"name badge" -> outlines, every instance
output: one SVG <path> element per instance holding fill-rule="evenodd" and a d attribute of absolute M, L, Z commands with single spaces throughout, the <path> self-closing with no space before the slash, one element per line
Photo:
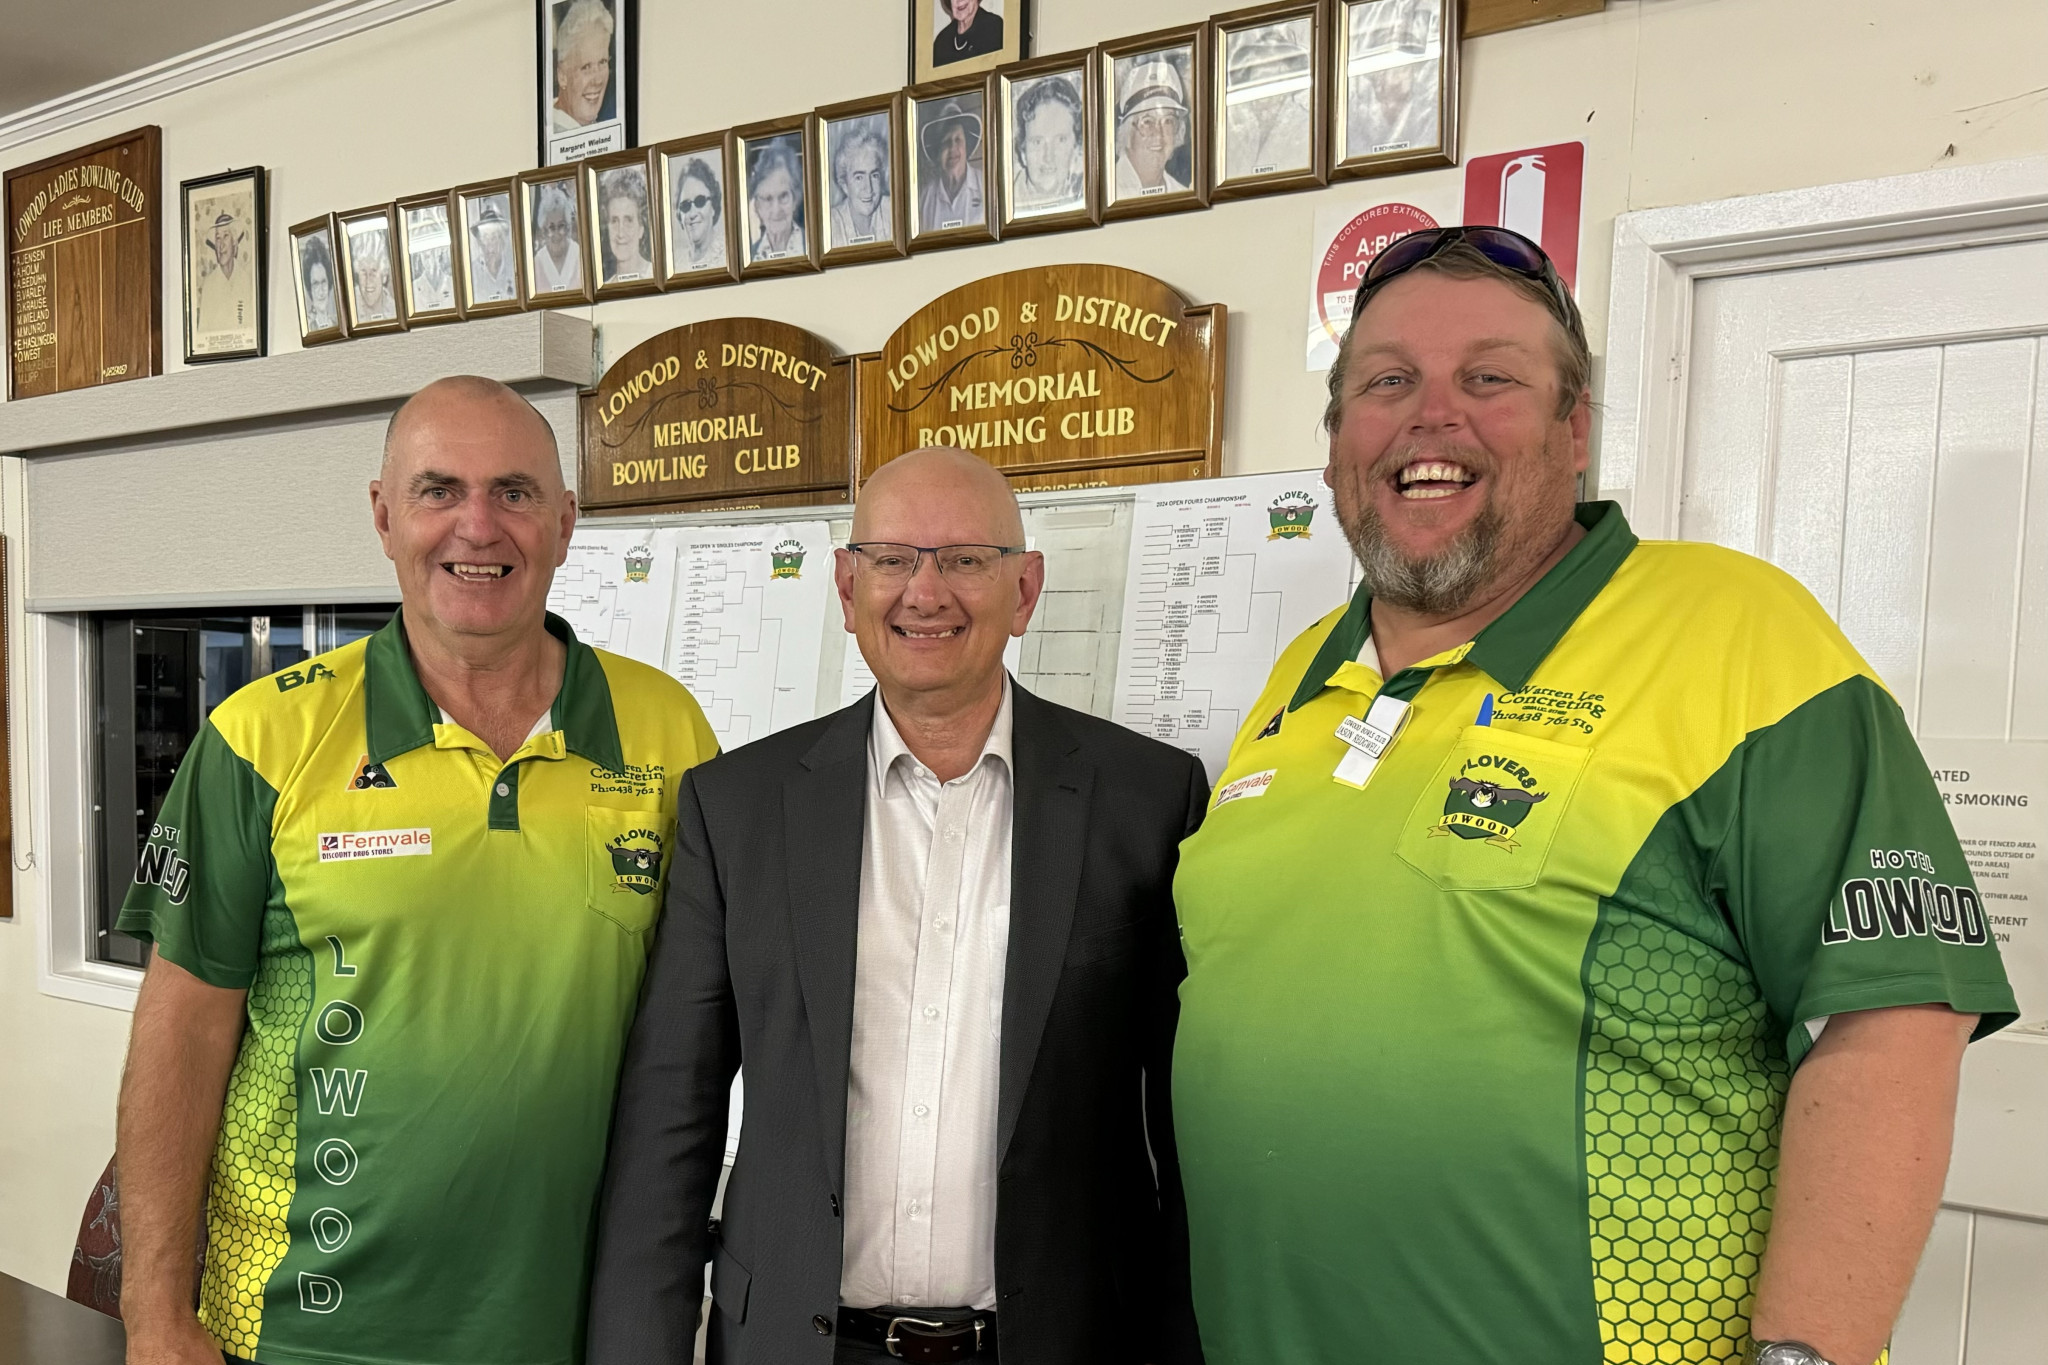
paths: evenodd
<path fill-rule="evenodd" d="M 1376 697 L 1364 718 L 1348 717 L 1336 728 L 1335 735 L 1346 744 L 1348 751 L 1332 773 L 1335 781 L 1361 789 L 1370 778 L 1382 756 L 1395 741 L 1407 718 L 1410 708 L 1409 703 L 1386 695 Z"/>

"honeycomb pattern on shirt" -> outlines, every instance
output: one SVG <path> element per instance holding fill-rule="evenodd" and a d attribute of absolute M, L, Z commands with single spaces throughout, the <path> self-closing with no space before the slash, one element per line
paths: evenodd
<path fill-rule="evenodd" d="M 1768 1232 L 1777 1161 L 1779 1126 L 1789 1071 L 1757 986 L 1726 923 L 1705 903 L 1677 843 L 1652 836 L 1613 899 L 1605 900 L 1586 967 L 1593 1008 L 1587 1043 L 1584 1104 L 1591 1250 L 1605 1361 L 1612 1365 L 1737 1362 L 1746 1346 L 1755 1281 Z"/>
<path fill-rule="evenodd" d="M 296 1124 L 295 1048 L 314 999 L 312 955 L 299 943 L 292 914 L 274 903 L 264 915 L 261 966 L 247 998 L 249 1024 L 231 1077 L 211 1174 L 207 1268 L 202 1282 L 200 1320 L 223 1349 L 236 1356 L 253 1357 L 262 1331 L 263 1287 L 288 1250 L 287 1215 L 295 1192 Z"/>

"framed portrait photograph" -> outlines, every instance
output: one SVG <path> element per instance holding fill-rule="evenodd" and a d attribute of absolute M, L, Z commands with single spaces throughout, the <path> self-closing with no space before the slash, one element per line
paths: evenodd
<path fill-rule="evenodd" d="M 754 278 L 819 269 L 817 238 L 808 188 L 815 155 L 813 115 L 802 114 L 733 130 L 735 154 L 741 177 L 740 193 L 743 210 L 739 267 L 742 278 Z"/>
<path fill-rule="evenodd" d="M 1030 56 L 1030 0 L 910 0 L 910 85 L 917 85 L 945 79 L 983 74 Z"/>
<path fill-rule="evenodd" d="M 348 334 L 352 337 L 405 330 L 406 323 L 398 297 L 395 214 L 393 205 L 385 204 L 336 215 L 340 235 L 338 243 L 343 256 L 342 270 Z"/>
<path fill-rule="evenodd" d="M 516 236 L 515 182 L 508 178 L 457 187 L 451 194 L 453 221 L 460 226 L 455 235 L 456 280 L 462 316 L 474 318 L 518 311 L 523 307 Z"/>
<path fill-rule="evenodd" d="M 1079 52 L 1038 59 L 1000 70 L 996 76 L 1002 113 L 1000 120 L 1002 234 L 1057 230 L 1099 223 L 1098 104 L 1091 52 Z"/>
<path fill-rule="evenodd" d="M 664 219 L 662 263 L 664 286 L 671 289 L 737 280 L 738 220 L 733 194 L 733 140 L 727 132 L 717 132 L 660 144 L 652 149 Z"/>
<path fill-rule="evenodd" d="M 560 165 L 626 149 L 637 141 L 637 0 L 535 0 L 537 29 L 537 106 L 541 168 Z"/>
<path fill-rule="evenodd" d="M 1331 155 L 1331 178 L 1363 176 L 1456 164 L 1458 107 L 1457 0 L 1338 0 L 1332 45 L 1335 57 L 1334 97 L 1339 103 Z"/>
<path fill-rule="evenodd" d="M 651 152 L 635 149 L 584 162 L 585 198 L 590 207 L 591 260 L 595 273 L 596 296 L 606 298 L 658 291 L 662 283 L 662 215 Z"/>
<path fill-rule="evenodd" d="M 994 240 L 996 233 L 996 215 L 988 184 L 989 121 L 996 104 L 996 79 L 991 76 L 913 88 L 905 93 L 906 121 L 911 140 L 907 149 L 909 177 L 910 243 L 913 250 Z"/>
<path fill-rule="evenodd" d="M 594 297 L 585 234 L 587 210 L 579 167 L 564 167 L 526 172 L 518 177 L 519 253 L 526 304 L 529 308 L 573 305 L 588 302 Z"/>
<path fill-rule="evenodd" d="M 903 179 L 902 101 L 892 94 L 820 108 L 815 114 L 820 146 L 818 183 L 814 198 L 821 206 L 822 262 L 835 265 L 904 255 L 907 248 L 907 205 L 900 191 Z"/>
<path fill-rule="evenodd" d="M 401 299 L 409 327 L 461 320 L 458 296 L 450 213 L 451 193 L 446 191 L 433 195 L 414 196 L 398 201 L 395 207 L 399 231 L 399 268 L 401 280 Z"/>
<path fill-rule="evenodd" d="M 265 172 L 259 166 L 181 183 L 185 325 L 184 359 L 188 364 L 260 356 L 266 353 L 267 254 Z"/>
<path fill-rule="evenodd" d="M 1217 200 L 1319 185 L 1327 182 L 1328 114 L 1327 41 L 1322 4 L 1290 2 L 1217 15 L 1212 23 L 1213 100 L 1211 153 L 1213 168 L 1211 199 Z"/>
<path fill-rule="evenodd" d="M 1207 25 L 1197 24 L 1105 44 L 1097 49 L 1100 88 L 1105 109 L 1101 156 L 1105 169 L 1102 181 L 1103 215 L 1108 220 L 1205 206 L 1208 198 L 1208 82 Z"/>
<path fill-rule="evenodd" d="M 290 227 L 288 233 L 295 296 L 297 300 L 301 343 L 308 346 L 344 339 L 347 335 L 339 271 L 338 228 L 332 215 L 324 215 Z"/>

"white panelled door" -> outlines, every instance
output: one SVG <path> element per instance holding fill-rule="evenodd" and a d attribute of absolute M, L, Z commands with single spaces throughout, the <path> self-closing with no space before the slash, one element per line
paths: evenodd
<path fill-rule="evenodd" d="M 2029 764 L 2047 753 L 2048 693 L 2048 239 L 1913 249 L 1822 264 L 1768 262 L 1719 277 L 1703 270 L 1688 280 L 1690 328 L 1675 327 L 1682 390 L 1670 453 L 1635 452 L 1637 487 L 1662 486 L 1664 532 L 1744 550 L 1787 568 L 1813 591 L 1897 696 L 1938 770 L 1956 754 Z M 1895 1344 L 1894 1365 L 2039 1365 L 2048 1360 L 2048 1032 L 2006 1034 L 1971 1049 L 1945 1208 Z M 2000 927 L 2026 1021 L 2048 1020 L 2048 897 Z M 2042 874 L 2048 839 L 2016 854 L 2019 877 Z"/>

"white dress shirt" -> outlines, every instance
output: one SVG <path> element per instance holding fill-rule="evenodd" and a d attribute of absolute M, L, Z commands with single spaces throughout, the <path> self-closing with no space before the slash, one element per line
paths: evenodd
<path fill-rule="evenodd" d="M 1008 936 L 1014 803 L 1010 682 L 1005 679 L 1003 700 L 981 755 L 969 773 L 943 784 L 911 754 L 877 694 L 871 732 L 847 1103 L 845 1224 L 840 1298 L 846 1306 L 993 1307 L 1000 1037 Z"/>

